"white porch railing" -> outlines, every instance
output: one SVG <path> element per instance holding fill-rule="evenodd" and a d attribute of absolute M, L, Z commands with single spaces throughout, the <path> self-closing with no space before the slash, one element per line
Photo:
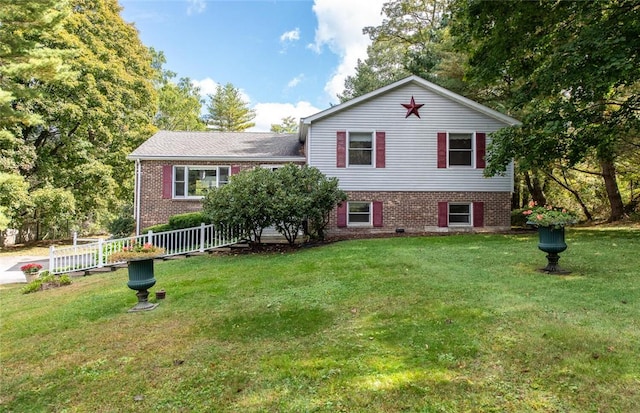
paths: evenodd
<path fill-rule="evenodd" d="M 242 232 L 237 228 L 216 227 L 212 225 L 202 224 L 198 227 L 155 233 L 150 230 L 147 234 L 120 239 L 106 240 L 101 239 L 96 242 L 59 248 L 51 245 L 49 256 L 49 272 L 56 274 L 88 270 L 122 263 L 125 261 L 114 261 L 109 258 L 115 252 L 122 251 L 124 247 L 130 247 L 137 244 L 150 243 L 165 249 L 164 257 L 200 252 L 231 245 L 237 243 L 242 237 Z"/>

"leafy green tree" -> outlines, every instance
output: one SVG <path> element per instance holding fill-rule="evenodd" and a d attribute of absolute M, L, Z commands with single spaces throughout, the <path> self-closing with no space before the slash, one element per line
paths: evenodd
<path fill-rule="evenodd" d="M 60 188 L 55 188 L 47 186 L 36 190 L 32 192 L 31 196 L 34 206 L 32 219 L 35 223 L 36 233 L 36 239 L 51 238 L 55 238 L 62 231 L 69 229 L 68 227 L 73 225 L 75 212 L 75 199 L 71 191 Z"/>
<path fill-rule="evenodd" d="M 459 42 L 470 54 L 468 75 L 471 80 L 494 95 L 511 112 L 523 121 L 522 127 L 507 128 L 493 134 L 493 143 L 488 151 L 488 174 L 502 173 L 513 158 L 525 169 L 549 169 L 551 164 L 559 162 L 563 168 L 570 168 L 589 158 L 596 159 L 610 205 L 610 220 L 618 220 L 625 214 L 618 185 L 616 163 L 624 147 L 630 136 L 637 136 L 638 125 L 640 57 L 640 8 L 635 0 L 606 0 L 590 2 L 502 2 L 459 0 L 455 3 L 455 24 Z"/>
<path fill-rule="evenodd" d="M 298 124 L 295 118 L 291 116 L 281 118 L 281 124 L 271 124 L 270 132 L 286 134 L 298 133 Z"/>
<path fill-rule="evenodd" d="M 64 61 L 73 55 L 70 50 L 53 43 L 58 36 L 62 36 L 62 21 L 67 15 L 68 11 L 61 2 L 55 0 L 25 1 L 1 0 L 0 5 L 0 151 L 0 172 L 24 173 L 34 167 L 36 156 L 34 145 L 24 145 L 22 133 L 23 128 L 30 126 L 35 128 L 44 126 L 45 120 L 41 114 L 33 110 L 33 103 L 43 98 L 48 89 L 51 85 L 72 79 L 76 75 Z"/>
<path fill-rule="evenodd" d="M 76 210 L 75 222 L 94 222 L 101 218 L 108 218 L 120 198 L 132 197 L 132 165 L 125 157 L 154 132 L 153 117 L 157 106 L 151 55 L 139 40 L 136 29 L 123 21 L 119 14 L 121 9 L 116 0 L 27 1 L 2 2 L 0 21 L 2 64 L 0 68 L 0 109 L 3 115 L 0 121 L 0 150 L 3 154 L 0 169 L 21 175 L 33 190 L 51 188 L 72 193 Z"/>
<path fill-rule="evenodd" d="M 464 92 L 465 85 L 462 80 L 464 56 L 456 50 L 447 27 L 449 0 L 393 0 L 384 4 L 382 9 L 383 21 L 378 27 L 366 27 L 363 31 L 372 39 L 372 44 L 368 47 L 366 60 L 358 62 L 355 75 L 347 77 L 345 81 L 345 91 L 339 97 L 343 102 L 371 91 L 405 77 L 414 74 L 460 93 Z"/>
<path fill-rule="evenodd" d="M 230 82 L 223 86 L 218 84 L 215 94 L 209 95 L 210 101 L 207 107 L 208 115 L 208 124 L 216 131 L 243 131 L 254 126 L 255 110 L 249 108 L 247 103 L 243 101 L 239 89 L 235 88 Z"/>
<path fill-rule="evenodd" d="M 151 48 L 150 51 L 153 57 L 153 67 L 156 71 L 158 75 L 157 85 L 158 97 L 158 108 L 154 120 L 154 125 L 160 129 L 165 130 L 174 130 L 201 131 L 206 129 L 206 125 L 200 116 L 201 109 L 204 102 L 200 97 L 200 88 L 194 85 L 192 81 L 187 77 L 179 79 L 177 83 L 173 82 L 176 76 L 174 72 L 167 70 L 162 67 L 166 60 L 163 52 Z"/>
<path fill-rule="evenodd" d="M 6 223 L 7 227 L 11 226 L 15 228 L 20 226 L 32 207 L 32 202 L 29 196 L 29 185 L 21 175 L 12 173 L 6 173 L 0 172 L 0 209 Z M 0 228 L 1 232 L 8 228 Z"/>
<path fill-rule="evenodd" d="M 192 83 L 188 77 L 179 79 L 177 85 L 171 82 L 167 82 L 158 90 L 159 98 L 159 107 L 155 118 L 154 123 L 159 129 L 168 130 L 201 131 L 206 129 L 206 125 L 200 117 L 201 106 L 203 102 L 199 95 L 200 89 Z"/>

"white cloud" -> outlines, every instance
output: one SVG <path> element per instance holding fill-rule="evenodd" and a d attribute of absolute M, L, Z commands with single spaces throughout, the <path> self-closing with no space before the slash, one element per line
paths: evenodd
<path fill-rule="evenodd" d="M 248 131 L 265 132 L 270 131 L 271 125 L 274 124 L 279 124 L 283 118 L 290 116 L 294 117 L 298 121 L 303 118 L 321 111 L 310 103 L 305 101 L 300 101 L 294 104 L 288 103 L 259 103 L 254 106 L 256 113 L 254 121 L 257 125 Z"/>
<path fill-rule="evenodd" d="M 283 33 L 280 37 L 280 42 L 283 42 L 281 43 L 296 41 L 300 39 L 300 29 L 298 28 L 294 28 L 296 29 Z"/>
<path fill-rule="evenodd" d="M 382 21 L 381 11 L 383 3 L 387 0 L 314 0 L 313 10 L 318 20 L 318 26 L 316 30 L 314 43 L 308 47 L 320 54 L 324 46 L 328 47 L 330 51 L 340 57 L 340 62 L 324 89 L 332 100 L 336 100 L 336 95 L 344 91 L 344 81 L 347 76 L 355 74 L 355 69 L 358 59 L 365 59 L 367 46 L 371 43 L 369 37 L 361 32 L 365 26 L 378 26 Z"/>
<path fill-rule="evenodd" d="M 205 0 L 185 0 L 188 4 L 187 13 L 188 15 L 197 14 L 204 12 L 206 5 Z"/>
<path fill-rule="evenodd" d="M 304 74 L 299 74 L 299 75 L 290 80 L 287 84 L 287 88 L 292 88 L 298 85 L 304 78 Z"/>
<path fill-rule="evenodd" d="M 192 80 L 194 85 L 200 88 L 200 96 L 204 99 L 208 99 L 208 95 L 216 94 L 217 87 L 221 84 L 210 78 L 206 78 L 201 80 Z M 243 89 L 239 89 L 239 93 L 242 100 L 246 103 L 251 103 L 251 98 Z"/>
<path fill-rule="evenodd" d="M 210 78 L 206 78 L 201 80 L 192 80 L 194 85 L 200 88 L 200 94 L 203 98 L 207 98 L 207 95 L 215 94 L 218 84 L 217 82 Z"/>

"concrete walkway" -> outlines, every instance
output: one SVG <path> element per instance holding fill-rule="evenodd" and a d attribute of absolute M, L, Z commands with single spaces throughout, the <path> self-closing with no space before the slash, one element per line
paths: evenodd
<path fill-rule="evenodd" d="M 38 263 L 42 265 L 44 270 L 48 268 L 48 257 L 42 256 L 8 256 L 0 255 L 0 284 L 21 283 L 27 283 L 26 278 L 20 269 L 21 266 L 28 263 Z"/>

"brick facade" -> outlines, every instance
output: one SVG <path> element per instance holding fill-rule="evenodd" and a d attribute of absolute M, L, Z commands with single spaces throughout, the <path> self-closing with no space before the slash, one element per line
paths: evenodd
<path fill-rule="evenodd" d="M 507 192 L 370 192 L 348 191 L 349 201 L 382 202 L 383 209 L 382 216 L 383 225 L 379 227 L 354 227 L 338 228 L 336 211 L 332 212 L 327 232 L 328 236 L 346 236 L 362 234 L 374 234 L 395 233 L 398 228 L 407 233 L 441 232 L 454 231 L 498 231 L 510 229 L 510 217 L 511 194 Z M 185 199 L 162 199 L 162 174 L 163 166 L 168 164 L 196 166 L 206 165 L 213 166 L 231 166 L 227 162 L 191 162 L 141 161 L 140 213 L 141 219 L 140 228 L 143 229 L 152 225 L 166 223 L 172 215 L 199 211 L 203 208 L 201 200 Z M 484 226 L 480 228 L 461 227 L 451 228 L 438 228 L 438 202 L 462 202 L 467 203 L 480 202 L 484 203 Z M 239 166 L 241 171 L 265 165 L 283 165 L 276 162 L 234 162 L 232 166 Z"/>
<path fill-rule="evenodd" d="M 332 214 L 327 232 L 329 236 L 346 236 L 362 234 L 374 234 L 395 233 L 397 229 L 402 229 L 406 233 L 442 232 L 465 231 L 502 231 L 510 228 L 510 218 L 511 196 L 510 192 L 360 192 L 353 191 L 347 192 L 349 201 L 382 202 L 382 217 L 383 223 L 381 227 L 338 227 L 336 210 Z M 484 226 L 480 228 L 464 227 L 454 227 L 442 228 L 438 226 L 438 202 L 456 202 L 465 203 L 482 202 L 484 206 Z"/>
<path fill-rule="evenodd" d="M 258 166 L 271 165 L 283 165 L 283 162 L 236 162 L 230 163 L 227 161 L 216 162 L 210 161 L 191 161 L 187 162 L 181 161 L 141 161 L 140 212 L 141 221 L 139 226 L 141 230 L 152 225 L 167 223 L 169 218 L 174 215 L 191 212 L 196 212 L 202 210 L 202 204 L 201 200 L 188 199 L 163 199 L 162 176 L 164 165 L 210 166 L 238 166 L 240 171 L 254 168 Z"/>

